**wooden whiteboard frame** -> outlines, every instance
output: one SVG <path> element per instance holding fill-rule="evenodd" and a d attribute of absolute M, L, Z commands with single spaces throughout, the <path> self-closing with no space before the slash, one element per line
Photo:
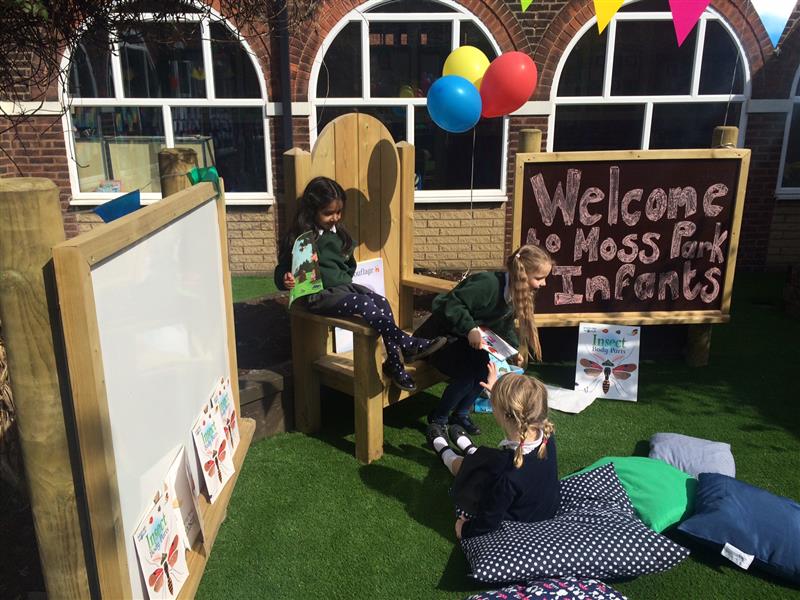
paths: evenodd
<path fill-rule="evenodd" d="M 523 179 L 525 165 L 529 163 L 552 163 L 563 162 L 572 163 L 602 161 L 663 160 L 709 159 L 736 159 L 740 161 L 740 166 L 726 262 L 725 277 L 720 310 L 698 311 L 648 311 L 536 314 L 537 325 L 546 327 L 575 326 L 583 322 L 635 325 L 729 323 L 731 296 L 737 256 L 751 151 L 747 149 L 727 148 L 707 149 L 561 152 L 518 153 L 516 157 L 515 180 L 513 207 L 512 246 L 515 248 L 522 244 L 521 232 L 523 187 L 525 183 Z"/>
<path fill-rule="evenodd" d="M 232 391 L 237 414 L 241 415 L 240 409 L 232 298 L 228 258 L 224 192 L 217 193 L 211 183 L 201 183 L 54 247 L 53 256 L 80 457 L 84 477 L 86 502 L 91 519 L 89 534 L 94 555 L 101 597 L 112 599 L 132 597 L 126 547 L 116 470 L 95 300 L 91 270 L 94 265 L 114 256 L 208 202 L 215 202 L 218 217 L 227 337 L 227 349 Z M 212 506 L 202 494 L 198 500 L 205 536 L 188 554 L 189 575 L 180 593 L 179 598 L 192 598 L 196 592 L 209 554 L 220 525 L 255 428 L 253 419 L 240 419 L 241 442 L 234 455 L 235 473 Z"/>

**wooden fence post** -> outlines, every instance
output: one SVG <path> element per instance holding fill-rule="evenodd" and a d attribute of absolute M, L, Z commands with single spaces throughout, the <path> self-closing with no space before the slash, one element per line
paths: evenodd
<path fill-rule="evenodd" d="M 711 323 L 688 325 L 686 356 L 686 362 L 688 366 L 693 367 L 707 366 L 709 362 L 712 328 Z M 720 126 L 715 128 L 712 137 L 712 148 L 733 148 L 737 146 L 739 131 L 737 127 L 727 126 Z"/>
<path fill-rule="evenodd" d="M 542 138 L 542 131 L 539 129 L 521 129 L 518 147 L 518 153 L 536 153 L 541 152 Z"/>
<path fill-rule="evenodd" d="M 162 197 L 164 198 L 191 186 L 191 184 L 187 176 L 192 168 L 198 167 L 197 152 L 191 148 L 168 148 L 159 152 L 158 157 L 158 161 L 159 173 Z"/>
<path fill-rule="evenodd" d="M 88 598 L 90 593 L 69 449 L 46 294 L 44 270 L 51 263 L 51 248 L 65 239 L 58 189 L 50 180 L 42 178 L 0 178 L 0 313 L 7 349 L 10 380 L 14 393 L 20 442 L 29 487 L 32 511 L 47 594 L 50 598 Z"/>

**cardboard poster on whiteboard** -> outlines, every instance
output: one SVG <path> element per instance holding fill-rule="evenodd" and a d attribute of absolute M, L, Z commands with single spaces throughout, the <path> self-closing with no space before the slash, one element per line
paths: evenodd
<path fill-rule="evenodd" d="M 638 392 L 639 354 L 641 327 L 588 323 L 581 323 L 579 329 L 575 381 L 575 389 L 599 398 L 636 401 Z"/>
<path fill-rule="evenodd" d="M 382 257 L 359 262 L 353 277 L 353 283 L 362 285 L 385 297 L 385 291 L 383 265 Z M 335 328 L 335 347 L 337 353 L 348 352 L 353 350 L 353 341 L 352 332 L 339 328 Z"/>

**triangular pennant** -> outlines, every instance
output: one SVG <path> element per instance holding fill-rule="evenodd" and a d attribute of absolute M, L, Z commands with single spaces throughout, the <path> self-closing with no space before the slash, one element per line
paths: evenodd
<path fill-rule="evenodd" d="M 793 10 L 797 3 L 797 0 L 751 0 L 752 4 L 759 16 L 771 40 L 773 47 L 777 47 L 779 41 Z"/>
<path fill-rule="evenodd" d="M 622 5 L 624 0 L 594 0 L 594 5 L 597 18 L 598 29 L 601 34 L 605 28 Z"/>
<path fill-rule="evenodd" d="M 681 46 L 698 21 L 703 12 L 710 3 L 710 0 L 669 0 L 669 4 L 671 9 L 678 45 Z"/>
<path fill-rule="evenodd" d="M 521 8 L 523 12 L 525 12 L 534 0 L 521 0 Z"/>

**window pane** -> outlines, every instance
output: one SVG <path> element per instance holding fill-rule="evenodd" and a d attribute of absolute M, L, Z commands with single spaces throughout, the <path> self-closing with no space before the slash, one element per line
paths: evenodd
<path fill-rule="evenodd" d="M 400 97 L 402 88 L 422 89 L 424 94 L 432 82 L 439 77 L 445 60 L 451 51 L 451 25 L 447 23 L 426 22 L 414 23 L 371 23 L 369 36 L 371 75 L 371 93 L 373 97 Z"/>
<path fill-rule="evenodd" d="M 317 98 L 336 97 L 362 97 L 361 34 L 361 22 L 351 22 L 340 31 L 326 52 L 319 73 L 317 85 Z"/>
<path fill-rule="evenodd" d="M 641 0 L 620 8 L 619 12 L 670 12 L 668 0 Z"/>
<path fill-rule="evenodd" d="M 677 45 L 672 21 L 644 21 L 626 22 L 617 22 L 617 27 L 611 90 L 612 95 L 648 95 L 689 94 L 690 89 L 697 29 L 693 29 L 680 48 Z"/>
<path fill-rule="evenodd" d="M 558 90 L 558 96 L 598 96 L 602 94 L 605 64 L 607 37 L 606 33 L 608 29 L 599 34 L 596 27 L 590 27 L 584 34 L 570 53 L 561 75 Z"/>
<path fill-rule="evenodd" d="M 472 131 L 461 134 L 448 133 L 434 124 L 430 118 L 426 107 L 415 107 L 415 133 L 417 190 L 448 190 L 452 189 L 469 190 L 473 137 Z M 473 189 L 497 189 L 501 187 L 502 167 L 502 132 L 503 118 L 480 119 L 475 131 L 474 176 Z"/>
<path fill-rule="evenodd" d="M 214 164 L 220 176 L 224 178 L 226 192 L 266 192 L 266 170 L 264 139 L 264 123 L 261 107 L 241 108 L 172 107 L 175 145 L 195 147 L 199 163 Z"/>
<path fill-rule="evenodd" d="M 742 93 L 744 86 L 743 67 L 740 55 L 730 35 L 720 23 L 715 21 L 708 21 L 706 27 L 706 33 L 699 86 L 699 94 L 719 94 Z"/>
<path fill-rule="evenodd" d="M 205 97 L 205 76 L 201 44 L 199 23 L 148 23 L 140 26 L 138 31 L 130 30 L 123 35 L 120 48 L 125 97 L 139 98 L 198 98 Z"/>
<path fill-rule="evenodd" d="M 139 189 L 143 192 L 160 192 L 160 187 L 157 153 L 164 147 L 165 141 L 161 108 L 155 107 L 138 108 L 132 107 L 98 108 L 92 107 L 76 107 L 71 110 L 75 146 L 74 150 L 78 171 L 80 192 L 113 191 L 127 192 Z"/>
<path fill-rule="evenodd" d="M 94 31 L 86 34 L 75 48 L 71 56 L 69 87 L 69 93 L 72 97 L 97 98 L 107 98 L 114 97 L 110 44 L 107 33 Z"/>
<path fill-rule="evenodd" d="M 357 112 L 367 114 L 375 117 L 384 124 L 396 142 L 407 140 L 406 131 L 406 106 L 381 107 L 377 106 L 343 107 L 336 107 L 317 107 L 317 136 L 323 130 L 325 126 L 336 118 L 347 113 Z"/>
<path fill-rule="evenodd" d="M 554 142 L 554 151 L 601 150 L 619 150 L 640 149 L 644 116 L 644 105 L 592 105 L 588 106 L 556 106 L 556 122 Z"/>
<path fill-rule="evenodd" d="M 210 28 L 213 63 L 215 93 L 217 98 L 260 98 L 261 94 L 255 69 L 250 58 L 241 43 L 224 25 L 217 23 L 211 23 Z"/>
<path fill-rule="evenodd" d="M 796 187 L 800 188 L 800 104 L 794 104 L 791 125 L 787 145 L 783 177 L 781 183 L 782 187 Z"/>
<path fill-rule="evenodd" d="M 367 12 L 378 13 L 399 13 L 422 12 L 428 13 L 435 12 L 443 13 L 450 12 L 455 12 L 452 8 L 440 3 L 428 0 L 390 0 L 368 10 Z"/>
<path fill-rule="evenodd" d="M 650 149 L 676 148 L 709 148 L 715 127 L 727 124 L 738 125 L 741 107 L 741 103 L 735 102 L 728 105 L 723 103 L 661 104 L 654 105 L 651 129 Z"/>
<path fill-rule="evenodd" d="M 498 55 L 485 35 L 475 23 L 467 21 L 463 21 L 460 25 L 460 40 L 459 45 L 469 45 L 480 49 L 487 57 L 491 61 Z"/>

